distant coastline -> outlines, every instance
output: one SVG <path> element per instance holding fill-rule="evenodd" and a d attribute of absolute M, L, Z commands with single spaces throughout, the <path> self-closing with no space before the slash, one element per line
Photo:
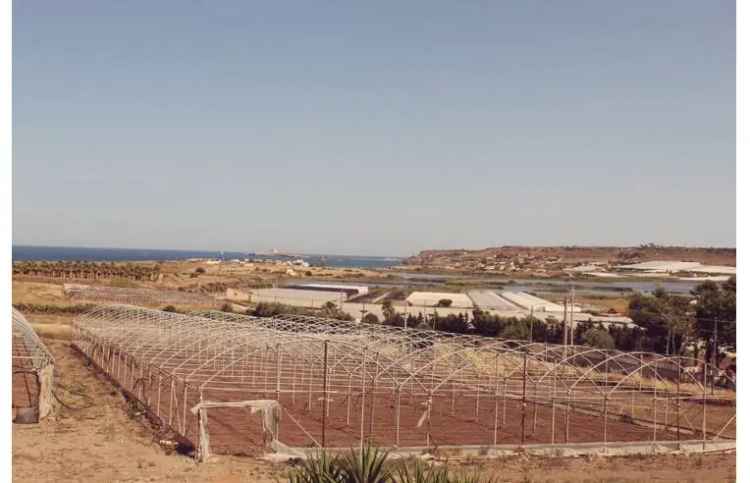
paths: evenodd
<path fill-rule="evenodd" d="M 207 258 L 242 259 L 248 256 L 248 252 L 195 250 L 145 249 L 78 247 L 46 246 L 12 245 L 12 261 L 167 261 L 184 260 L 194 258 Z M 301 258 L 311 264 L 338 267 L 367 268 L 383 268 L 400 264 L 401 259 L 394 257 L 326 255 L 300 255 Z M 262 259 L 275 259 L 274 255 L 256 255 Z"/>

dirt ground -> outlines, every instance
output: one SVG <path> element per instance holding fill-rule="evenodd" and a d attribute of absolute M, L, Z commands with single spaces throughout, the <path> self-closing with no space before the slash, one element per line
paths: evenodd
<path fill-rule="evenodd" d="M 57 395 L 69 407 L 61 406 L 55 416 L 37 425 L 13 425 L 13 477 L 15 481 L 172 481 L 261 482 L 284 481 L 291 467 L 285 464 L 273 464 L 260 459 L 236 457 L 216 457 L 207 463 L 199 464 L 160 445 L 156 434 L 133 411 L 124 398 L 107 382 L 99 377 L 80 355 L 71 348 L 65 339 L 43 337 L 56 359 Z M 448 463 L 451 467 L 477 468 L 504 481 L 733 481 L 735 477 L 735 454 L 695 456 L 671 455 L 640 457 L 549 459 L 521 456 L 499 460 L 452 461 Z"/>

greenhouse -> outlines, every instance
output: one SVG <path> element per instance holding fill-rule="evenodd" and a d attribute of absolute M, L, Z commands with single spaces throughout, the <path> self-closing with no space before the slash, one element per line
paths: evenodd
<path fill-rule="evenodd" d="M 262 318 L 218 312 L 179 314 L 116 304 L 95 309 L 74 321 L 74 345 L 129 394 L 143 402 L 150 413 L 196 448 L 199 458 L 212 454 L 252 454 L 271 449 L 354 447 L 369 442 L 382 447 L 419 449 L 473 446 L 491 447 L 593 443 L 604 445 L 627 442 L 692 444 L 735 439 L 735 389 L 718 385 L 720 371 L 694 359 L 641 352 L 631 353 L 580 346 L 544 344 L 300 316 Z"/>
<path fill-rule="evenodd" d="M 37 335 L 23 314 L 16 309 L 12 309 L 12 399 L 13 421 L 20 423 L 30 423 L 37 422 L 51 413 L 53 408 L 53 385 L 54 359 L 46 347 Z"/>

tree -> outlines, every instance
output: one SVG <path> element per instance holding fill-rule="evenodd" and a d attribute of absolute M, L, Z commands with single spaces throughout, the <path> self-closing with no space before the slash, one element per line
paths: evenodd
<path fill-rule="evenodd" d="M 465 334 L 469 332 L 469 328 L 468 317 L 462 313 L 460 314 L 450 314 L 444 317 L 440 317 L 436 316 L 436 326 L 438 330 L 461 334 Z"/>
<path fill-rule="evenodd" d="M 391 300 L 385 300 L 382 304 L 382 311 L 384 320 L 390 320 L 396 315 L 396 311 Z"/>
<path fill-rule="evenodd" d="M 503 328 L 501 333 L 501 337 L 509 339 L 524 340 L 528 340 L 530 327 L 528 323 L 514 317 L 512 318 L 506 319 L 506 323 Z"/>
<path fill-rule="evenodd" d="M 732 277 L 720 285 L 712 281 L 703 282 L 692 290 L 691 294 L 696 297 L 695 310 L 695 325 L 697 336 L 706 341 L 707 357 L 713 352 L 713 342 L 714 328 L 717 328 L 718 344 L 730 346 L 732 348 L 736 348 L 736 278 Z"/>
<path fill-rule="evenodd" d="M 349 314 L 340 309 L 334 302 L 330 301 L 325 303 L 321 309 L 321 316 L 338 320 L 348 321 L 352 321 L 353 317 Z"/>
<path fill-rule="evenodd" d="M 592 328 L 583 333 L 583 340 L 586 345 L 603 349 L 615 349 L 615 341 L 608 331 L 600 328 Z"/>
<path fill-rule="evenodd" d="M 636 294 L 632 296 L 629 303 L 628 312 L 634 323 L 642 327 L 645 331 L 644 345 L 657 352 L 669 354 L 680 354 L 685 339 L 690 335 L 693 327 L 689 299 L 685 297 L 667 294 L 663 289 L 659 288 L 652 295 Z"/>
<path fill-rule="evenodd" d="M 473 312 L 472 324 L 478 334 L 487 337 L 497 337 L 503 328 L 502 322 L 499 316 L 490 314 L 486 311 L 475 309 Z"/>
<path fill-rule="evenodd" d="M 380 322 L 378 318 L 375 314 L 368 312 L 368 313 L 364 315 L 362 319 L 362 323 L 371 324 L 377 324 Z"/>

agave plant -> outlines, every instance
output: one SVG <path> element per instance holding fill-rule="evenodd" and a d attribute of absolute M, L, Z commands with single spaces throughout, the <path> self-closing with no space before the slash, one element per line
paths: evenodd
<path fill-rule="evenodd" d="M 340 462 L 342 470 L 345 476 L 345 483 L 391 483 L 395 481 L 392 474 L 386 463 L 389 452 L 367 444 L 359 450 L 351 450 L 349 454 L 342 458 Z"/>
<path fill-rule="evenodd" d="M 451 481 L 446 468 L 429 465 L 419 460 L 415 460 L 410 464 L 404 460 L 397 468 L 397 481 L 400 483 L 450 483 Z"/>
<path fill-rule="evenodd" d="M 331 455 L 325 451 L 324 450 L 312 457 L 308 458 L 299 469 L 294 470 L 289 477 L 289 483 L 341 483 L 345 481 L 340 465 L 340 458 Z"/>

